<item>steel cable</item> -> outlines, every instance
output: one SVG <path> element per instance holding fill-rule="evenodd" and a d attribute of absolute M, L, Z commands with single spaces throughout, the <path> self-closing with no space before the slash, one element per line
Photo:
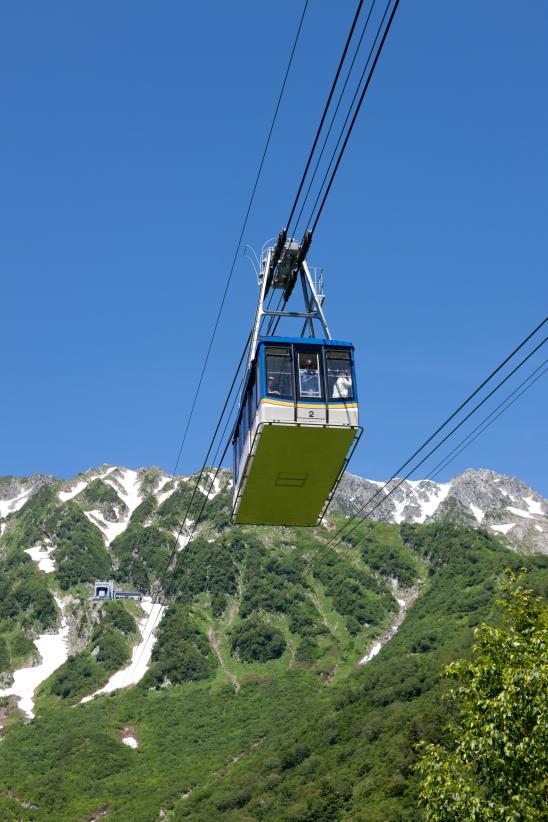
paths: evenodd
<path fill-rule="evenodd" d="M 216 317 L 198 382 L 172 474 L 173 478 L 175 478 L 187 437 L 204 377 L 226 299 L 244 234 L 260 179 L 289 74 L 293 61 L 307 9 L 309 4 L 309 0 L 305 0 L 279 94 L 253 186 L 236 246 L 222 297 Z M 181 525 L 176 539 L 175 550 L 186 522 L 188 511 Z M 174 555 L 172 551 L 160 584 L 160 589 L 165 579 L 165 574 L 168 570 Z M 148 617 L 141 636 L 145 633 L 148 626 Z M 223 408 L 223 414 L 229 400 L 230 392 Z M 239 366 L 232 384 L 232 388 L 239 372 Z M 220 423 L 219 419 L 214 437 L 215 437 Z M 209 455 L 212 444 L 211 442 L 206 459 Z M 204 466 L 199 474 L 201 479 Z M 194 490 L 199 483 L 199 478 Z"/>
<path fill-rule="evenodd" d="M 290 231 L 290 225 L 313 157 L 331 102 L 353 35 L 363 4 L 364 0 L 359 1 L 353 20 L 338 66 L 324 109 L 305 167 L 286 225 L 289 237 Z"/>
<path fill-rule="evenodd" d="M 268 150 L 290 70 L 300 35 L 309 0 L 305 0 L 304 5 L 281 87 L 278 97 L 269 131 L 263 151 L 238 239 L 222 297 L 216 317 L 197 386 L 192 403 L 173 473 L 175 475 L 179 464 L 193 416 L 207 366 L 232 278 L 244 234 L 246 228 Z"/>
<path fill-rule="evenodd" d="M 547 316 L 513 351 L 458 407 L 436 430 L 392 475 L 352 517 L 346 521 L 328 543 L 313 556 L 306 567 L 310 565 L 317 556 L 330 548 L 335 541 L 339 542 L 343 537 L 352 532 L 353 528 L 349 528 L 361 512 L 382 493 L 389 483 L 398 478 L 400 474 L 425 448 L 457 415 L 508 362 L 548 321 Z M 434 448 L 401 479 L 397 485 L 390 489 L 390 494 L 432 455 L 498 390 L 505 384 L 509 378 L 531 358 L 547 341 L 547 336 L 542 341 L 489 392 Z M 369 516 L 388 495 L 388 494 L 368 513 Z"/>
<path fill-rule="evenodd" d="M 481 423 L 456 446 L 442 461 L 443 465 L 437 470 L 438 466 L 432 469 L 425 479 L 430 481 L 449 465 L 464 450 L 482 434 L 504 413 L 534 385 L 548 371 L 547 367 L 530 382 L 529 382 L 536 373 L 545 366 L 548 360 L 546 360 L 538 367 L 524 380 L 489 414 L 483 419 Z M 388 521 L 390 511 L 375 518 L 374 522 Z M 411 489 L 405 493 L 402 502 L 410 498 L 415 491 Z M 361 539 L 352 544 L 355 549 L 359 547 Z M 361 524 L 368 517 L 367 513 L 360 521 Z M 475 431 L 479 431 L 474 437 L 470 438 Z M 509 403 L 508 400 L 514 397 Z"/>

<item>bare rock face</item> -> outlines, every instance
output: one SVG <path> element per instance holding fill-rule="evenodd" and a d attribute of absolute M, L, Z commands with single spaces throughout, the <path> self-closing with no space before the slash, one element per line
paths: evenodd
<path fill-rule="evenodd" d="M 451 481 L 451 494 L 465 505 L 473 505 L 484 511 L 501 508 L 514 507 L 529 511 L 529 506 L 525 500 L 530 499 L 537 504 L 544 515 L 548 515 L 548 504 L 539 494 L 517 478 L 498 474 L 487 469 L 468 469 Z"/>
<path fill-rule="evenodd" d="M 548 501 L 518 478 L 499 474 L 487 469 L 468 469 L 446 483 L 436 483 L 430 480 L 411 481 L 395 479 L 385 486 L 381 483 L 347 474 L 343 477 L 330 508 L 346 515 L 358 513 L 362 516 L 394 523 L 448 521 L 484 527 L 500 536 L 508 545 L 521 551 L 548 553 Z"/>
<path fill-rule="evenodd" d="M 6 476 L 0 477 L 0 520 L 8 516 L 21 508 L 25 503 L 29 499 L 41 488 L 45 485 L 49 485 L 55 482 L 55 477 L 48 475 L 34 474 L 28 477 L 24 477 Z"/>
<path fill-rule="evenodd" d="M 56 480 L 52 475 L 33 474 L 28 477 L 22 477 L 8 476 L 0 477 L 0 500 L 5 501 L 10 501 L 19 497 L 23 494 L 29 494 L 29 496 L 36 492 L 45 485 L 51 484 Z"/>

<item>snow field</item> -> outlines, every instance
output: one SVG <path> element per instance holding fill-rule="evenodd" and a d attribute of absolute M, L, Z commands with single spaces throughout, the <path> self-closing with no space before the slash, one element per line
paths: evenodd
<path fill-rule="evenodd" d="M 34 694 L 37 687 L 68 659 L 68 648 L 67 643 L 69 628 L 65 616 L 63 602 L 55 595 L 56 602 L 62 613 L 60 630 L 55 634 L 42 634 L 35 641 L 35 645 L 42 661 L 36 666 L 19 669 L 14 672 L 13 683 L 11 687 L 0 690 L 0 697 L 14 695 L 18 697 L 18 706 L 31 720 L 34 716 Z"/>
<path fill-rule="evenodd" d="M 490 526 L 493 531 L 499 532 L 503 534 L 506 534 L 514 527 L 515 523 L 508 523 L 504 524 L 502 523 L 500 524 L 494 524 Z"/>
<path fill-rule="evenodd" d="M 528 508 L 529 513 L 534 514 L 541 515 L 541 517 L 544 513 L 540 502 L 536 501 L 531 497 L 525 497 L 524 500 Z"/>
<path fill-rule="evenodd" d="M 37 562 L 39 570 L 40 570 L 46 573 L 52 573 L 55 569 L 55 561 L 51 556 L 54 549 L 53 546 L 46 547 L 44 544 L 40 544 L 24 550 L 29 555 L 33 561 Z"/>
<path fill-rule="evenodd" d="M 26 502 L 31 494 L 33 489 L 29 489 L 17 497 L 10 500 L 0 500 L 0 517 L 5 517 L 9 514 L 19 510 Z"/>
<path fill-rule="evenodd" d="M 121 497 L 128 508 L 127 518 L 129 518 L 135 509 L 141 502 L 140 483 L 138 472 L 131 469 L 116 469 L 116 477 L 109 473 L 109 478 L 104 480 L 120 495 L 120 485 L 122 489 Z"/>
<path fill-rule="evenodd" d="M 528 511 L 527 511 L 510 506 L 507 506 L 505 509 L 516 515 L 528 519 L 533 519 L 536 517 Z"/>
<path fill-rule="evenodd" d="M 65 502 L 73 498 L 83 491 L 87 485 L 90 480 L 84 480 L 79 482 L 78 482 L 74 488 L 68 491 L 63 491 L 59 492 L 58 496 L 61 502 Z"/>
<path fill-rule="evenodd" d="M 476 520 L 480 523 L 482 522 L 484 517 L 484 513 L 482 509 L 481 509 L 477 506 L 473 504 L 469 504 L 471 505 L 469 506 L 473 513 Z"/>
<path fill-rule="evenodd" d="M 140 603 L 147 616 L 139 621 L 139 629 L 141 636 L 141 641 L 133 648 L 131 661 L 129 665 L 112 675 L 106 685 L 92 694 L 83 698 L 80 703 L 88 702 L 98 695 L 110 693 L 115 690 L 137 684 L 145 674 L 149 667 L 154 643 L 154 631 L 161 620 L 166 607 L 157 603 L 153 604 L 150 597 L 146 597 Z"/>
<path fill-rule="evenodd" d="M 106 522 L 102 517 L 100 512 L 96 510 L 84 511 L 85 515 L 92 524 L 99 528 L 108 544 L 126 529 L 128 522 L 127 518 L 119 522 Z"/>
<path fill-rule="evenodd" d="M 380 651 L 385 644 L 395 635 L 403 621 L 407 608 L 408 607 L 406 601 L 400 598 L 395 598 L 400 607 L 400 609 L 393 622 L 381 640 L 375 642 L 367 654 L 357 662 L 358 666 L 362 666 L 372 660 Z"/>
<path fill-rule="evenodd" d="M 209 499 L 212 499 L 220 493 L 221 489 L 221 483 L 218 477 L 215 477 L 215 474 L 211 472 L 208 472 L 206 481 L 205 488 L 199 487 L 200 492 Z"/>

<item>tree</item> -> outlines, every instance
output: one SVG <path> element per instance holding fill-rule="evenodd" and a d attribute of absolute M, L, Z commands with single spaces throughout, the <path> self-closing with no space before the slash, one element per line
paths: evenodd
<path fill-rule="evenodd" d="M 449 729 L 448 746 L 421 743 L 422 755 L 416 767 L 422 779 L 420 795 L 428 822 L 463 820 L 474 822 L 490 822 L 494 820 L 529 822 L 546 819 L 547 793 L 548 707 L 546 697 L 548 690 L 548 606 L 522 586 L 524 574 L 517 576 L 508 571 L 504 584 L 505 596 L 498 604 L 503 607 L 504 617 L 502 627 L 481 626 L 476 630 L 472 661 L 460 660 L 448 666 L 443 673 L 459 683 L 449 694 L 460 710 L 457 718 Z"/>
<path fill-rule="evenodd" d="M 268 624 L 256 616 L 252 616 L 242 622 L 233 629 L 231 648 L 233 655 L 246 662 L 265 662 L 269 660 L 279 658 L 283 653 L 286 647 L 286 643 L 283 634 L 275 626 Z"/>

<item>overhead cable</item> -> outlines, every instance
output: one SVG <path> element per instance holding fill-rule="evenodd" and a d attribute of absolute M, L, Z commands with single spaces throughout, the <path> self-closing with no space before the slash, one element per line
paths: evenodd
<path fill-rule="evenodd" d="M 426 447 L 491 380 L 515 355 L 548 321 L 548 316 L 502 361 L 490 374 L 424 442 L 360 508 L 353 516 L 342 525 L 325 546 L 316 553 L 308 563 L 306 567 L 310 566 L 315 557 L 329 548 L 335 541 L 339 541 L 353 531 L 352 524 L 371 502 L 375 500 L 394 479 L 400 480 L 381 500 L 374 508 L 367 512 L 368 516 L 392 493 L 435 452 L 497 391 L 548 341 L 547 336 L 537 345 L 478 403 L 474 407 L 464 418 L 429 451 L 427 455 L 411 468 L 402 479 L 398 478 L 401 473 Z"/>
<path fill-rule="evenodd" d="M 197 386 L 192 403 L 173 473 L 175 475 L 179 464 L 193 416 L 207 366 L 232 278 L 244 234 L 253 204 L 279 110 L 301 31 L 309 0 L 305 1 L 281 87 L 255 179 L 237 242 L 221 300 L 217 313 Z"/>
<path fill-rule="evenodd" d="M 322 159 L 333 127 L 350 78 L 355 62 L 361 47 L 362 42 L 368 28 L 371 17 L 375 6 L 376 0 L 372 0 L 372 2 L 349 68 L 333 114 L 324 141 L 309 182 L 308 187 L 295 223 L 294 233 L 297 234 L 301 218 Z M 360 80 L 354 99 L 361 84 Z"/>
<path fill-rule="evenodd" d="M 262 154 L 238 239 L 222 297 L 216 317 L 197 386 L 172 474 L 175 477 L 183 451 L 204 377 L 226 299 L 244 234 L 255 197 L 278 114 L 302 28 L 309 3 L 309 0 L 305 0 L 282 83 L 278 96 L 269 130 Z M 174 550 L 172 551 L 162 578 L 161 587 L 165 578 L 165 574 L 169 569 L 181 534 L 184 528 L 188 514 L 188 509 L 178 531 Z M 143 636 L 149 623 L 150 614 L 146 621 L 141 635 Z M 224 411 L 230 395 L 230 391 L 223 409 Z M 233 384 L 237 377 L 240 365 L 236 372 Z M 216 433 L 220 424 L 220 419 L 217 425 Z M 199 478 L 194 490 L 195 491 L 199 482 Z M 201 477 L 204 466 L 202 466 Z M 208 454 L 211 448 L 211 442 Z"/>
<path fill-rule="evenodd" d="M 548 372 L 546 365 L 546 360 L 530 374 L 489 414 L 439 463 L 429 473 L 425 479 L 430 481 L 455 460 L 458 455 L 468 447 L 483 433 L 539 380 Z M 391 511 L 375 517 L 375 522 L 388 521 Z M 415 491 L 411 487 L 404 495 L 402 502 L 411 498 Z M 354 548 L 360 547 L 361 539 L 352 544 Z M 367 514 L 359 521 L 362 522 L 368 516 Z M 474 437 L 470 436 L 477 431 Z M 536 374 L 535 380 L 531 378 Z M 542 369 L 541 373 L 536 373 Z"/>
<path fill-rule="evenodd" d="M 431 479 L 438 475 L 442 471 L 489 427 L 528 390 L 546 373 L 548 360 L 545 360 L 523 381 L 464 438 L 457 445 L 445 458 L 432 469 L 428 476 Z M 536 373 L 538 375 L 532 380 Z M 529 385 L 522 387 L 529 383 Z"/>
<path fill-rule="evenodd" d="M 159 584 L 158 593 L 152 599 L 153 606 L 163 599 L 160 604 L 164 605 L 167 594 L 164 589 L 166 577 L 171 571 L 173 560 L 179 548 L 179 541 L 185 529 L 194 500 L 205 470 L 214 443 L 222 423 L 228 405 L 239 376 L 240 370 L 247 352 L 251 339 L 251 331 L 244 347 L 227 396 L 217 423 L 201 468 L 197 475 L 191 497 L 175 537 L 175 541 L 164 568 Z M 154 616 L 154 624 L 144 645 L 139 655 L 138 663 L 145 652 L 149 640 L 153 633 L 160 611 Z M 142 638 L 146 633 L 154 608 L 152 608 L 146 620 L 141 633 Z M 232 413 L 232 409 L 226 421 L 222 436 L 223 438 Z M 222 459 L 226 453 L 225 447 Z M 208 498 L 209 491 L 206 495 L 206 501 Z M 238 393 L 235 397 L 237 400 Z"/>
<path fill-rule="evenodd" d="M 311 229 L 312 234 L 314 233 L 323 210 L 341 161 L 345 151 L 351 134 L 377 64 L 379 58 L 385 43 L 399 4 L 399 0 L 395 0 L 394 5 L 372 64 L 370 71 L 363 89 L 356 109 L 329 181 Z"/>
<path fill-rule="evenodd" d="M 339 146 L 345 134 L 346 129 L 365 77 L 378 40 L 386 19 L 392 0 L 388 0 L 386 4 L 385 9 L 378 27 L 358 82 L 355 89 L 354 94 L 348 108 L 346 116 L 342 125 L 339 131 L 339 135 L 332 151 L 330 159 L 326 169 L 309 217 L 307 221 L 307 226 L 310 226 L 330 172 L 338 152 Z M 356 117 L 358 109 L 355 109 Z M 346 134 L 349 136 L 350 130 Z"/>
<path fill-rule="evenodd" d="M 202 466 L 197 476 L 189 503 L 179 528 L 177 538 L 169 559 L 164 570 L 160 584 L 160 588 L 163 588 L 166 575 L 168 572 L 174 556 L 178 548 L 178 541 L 184 529 L 191 510 L 198 489 L 204 473 L 206 469 L 208 460 L 220 429 L 235 386 L 239 378 L 241 368 L 245 359 L 252 336 L 250 332 L 245 344 L 237 367 L 233 377 L 231 385 L 227 394 L 212 437 L 209 444 Z M 226 419 L 230 420 L 230 416 Z"/>
<path fill-rule="evenodd" d="M 364 0 L 359 1 L 345 44 L 338 66 L 324 109 L 305 167 L 286 225 L 289 233 L 290 226 L 311 163 L 331 102 L 353 35 L 363 4 Z"/>

